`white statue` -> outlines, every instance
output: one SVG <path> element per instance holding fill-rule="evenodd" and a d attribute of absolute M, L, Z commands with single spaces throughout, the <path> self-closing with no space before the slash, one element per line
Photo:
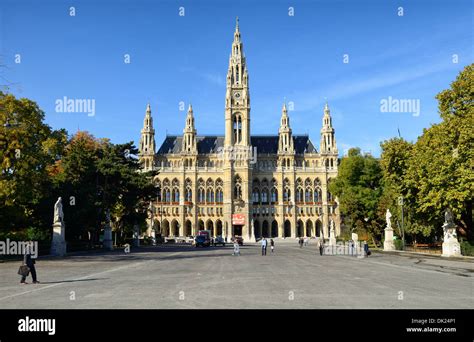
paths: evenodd
<path fill-rule="evenodd" d="M 60 196 L 54 206 L 54 223 L 59 222 L 63 222 L 63 218 L 64 216 L 62 208 L 62 199 Z"/>
<path fill-rule="evenodd" d="M 457 239 L 456 226 L 454 222 L 453 214 L 451 210 L 448 208 L 445 212 L 445 221 L 443 225 L 444 236 L 444 240 L 446 241 L 452 238 L 453 238 Z"/>
<path fill-rule="evenodd" d="M 386 217 L 387 229 L 391 229 L 391 220 L 390 220 L 392 216 L 392 215 L 389 209 L 387 209 L 386 213 Z"/>
<path fill-rule="evenodd" d="M 457 239 L 456 229 L 456 225 L 454 222 L 454 217 L 452 211 L 448 208 L 445 212 L 445 221 L 442 227 L 443 228 L 444 236 L 442 247 L 442 256 L 446 257 L 457 256 L 461 256 L 461 250 L 460 245 Z"/>

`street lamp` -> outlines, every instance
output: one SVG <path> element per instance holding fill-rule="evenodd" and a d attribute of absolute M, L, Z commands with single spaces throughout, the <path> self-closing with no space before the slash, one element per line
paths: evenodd
<path fill-rule="evenodd" d="M 403 208 L 404 200 L 403 196 L 399 196 L 398 199 L 398 204 L 401 208 L 401 217 L 402 235 L 402 248 L 403 250 L 405 249 L 405 245 L 404 228 L 404 219 Z"/>

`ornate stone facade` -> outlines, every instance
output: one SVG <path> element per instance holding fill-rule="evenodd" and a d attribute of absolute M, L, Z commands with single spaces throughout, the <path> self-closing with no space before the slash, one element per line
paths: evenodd
<path fill-rule="evenodd" d="M 237 21 L 226 81 L 225 118 L 225 136 L 198 136 L 195 128 L 193 108 L 189 106 L 183 136 L 167 136 L 156 153 L 151 107 L 147 106 L 139 147 L 143 171 L 156 170 L 157 174 L 153 180 L 157 190 L 157 198 L 150 207 L 148 235 L 152 235 L 152 230 L 163 236 L 182 236 L 196 235 L 197 230 L 210 229 L 215 236 L 220 235 L 229 238 L 235 235 L 242 235 L 246 241 L 265 236 L 275 238 L 305 236 L 329 238 L 330 222 L 334 222 L 336 235 L 340 235 L 340 217 L 337 201 L 328 190 L 328 183 L 337 176 L 338 154 L 334 130 L 328 105 L 324 109 L 319 153 L 307 135 L 293 135 L 286 104 L 283 104 L 279 135 L 255 136 L 250 135 L 250 101 L 248 73 L 239 26 Z"/>

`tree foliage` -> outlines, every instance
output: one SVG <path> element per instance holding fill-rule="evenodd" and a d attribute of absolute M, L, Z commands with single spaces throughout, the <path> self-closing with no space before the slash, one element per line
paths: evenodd
<path fill-rule="evenodd" d="M 342 158 L 339 168 L 338 177 L 331 182 L 328 189 L 339 198 L 340 209 L 344 215 L 344 219 L 349 225 L 358 230 L 366 230 L 373 237 L 380 234 L 381 225 L 380 218 L 377 213 L 382 189 L 381 185 L 382 177 L 379 162 L 373 157 L 369 155 L 362 155 L 359 148 L 354 148 L 349 150 L 347 157 Z"/>
<path fill-rule="evenodd" d="M 412 221 L 407 222 L 408 231 L 426 236 L 434 233 L 440 235 L 445 210 L 450 207 L 454 213 L 462 235 L 466 235 L 472 239 L 472 195 L 474 188 L 473 158 L 474 82 L 474 66 L 469 64 L 458 76 L 449 89 L 440 92 L 436 97 L 439 102 L 439 112 L 443 122 L 428 127 L 413 145 L 401 139 L 392 139 L 381 143 L 382 151 L 381 164 L 388 193 L 393 192 L 395 196 L 404 196 L 408 216 Z"/>
<path fill-rule="evenodd" d="M 62 150 L 67 138 L 66 132 L 62 130 L 53 130 L 43 122 L 44 114 L 34 102 L 27 99 L 17 99 L 13 96 L 0 93 L 0 163 L 1 167 L 0 180 L 0 221 L 5 231 L 14 231 L 32 226 L 44 225 L 52 215 L 52 209 L 48 212 L 44 210 L 45 201 L 51 198 L 51 186 L 48 174 L 50 169 L 61 156 Z"/>
<path fill-rule="evenodd" d="M 66 237 L 69 241 L 92 238 L 92 242 L 96 242 L 99 234 L 104 225 L 105 213 L 110 210 L 114 222 L 120 223 L 120 227 L 125 228 L 135 224 L 143 224 L 146 217 L 147 203 L 153 194 L 154 190 L 148 175 L 140 172 L 137 156 L 138 151 L 132 142 L 121 144 L 113 144 L 107 139 L 98 139 L 86 132 L 78 132 L 69 139 L 65 130 L 54 131 L 44 123 L 44 114 L 33 100 L 17 99 L 13 96 L 0 93 L 0 163 L 1 167 L 0 182 L 0 235 L 23 230 L 23 236 L 43 236 L 51 234 L 53 217 L 53 206 L 58 196 L 62 197 L 66 226 Z"/>

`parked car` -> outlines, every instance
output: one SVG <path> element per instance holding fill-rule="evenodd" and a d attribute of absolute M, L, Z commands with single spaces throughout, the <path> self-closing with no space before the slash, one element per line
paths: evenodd
<path fill-rule="evenodd" d="M 225 240 L 220 236 L 218 236 L 213 239 L 213 246 L 220 245 L 224 246 L 225 248 Z"/>
<path fill-rule="evenodd" d="M 239 244 L 237 245 L 243 246 L 243 238 L 240 236 L 234 236 L 232 239 L 232 241 L 235 241 Z"/>
<path fill-rule="evenodd" d="M 209 247 L 210 245 L 210 239 L 205 235 L 200 235 L 196 236 L 193 243 L 194 247 Z"/>

